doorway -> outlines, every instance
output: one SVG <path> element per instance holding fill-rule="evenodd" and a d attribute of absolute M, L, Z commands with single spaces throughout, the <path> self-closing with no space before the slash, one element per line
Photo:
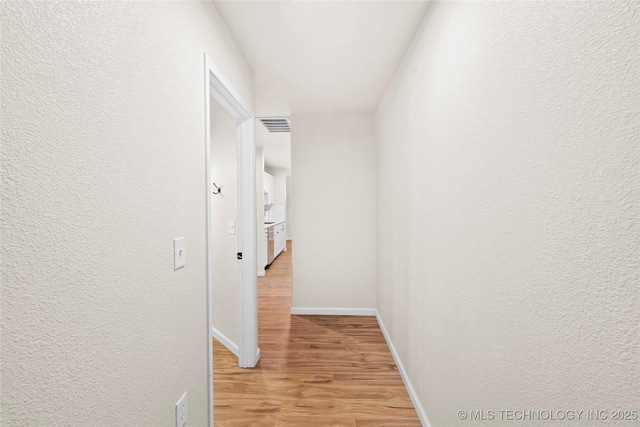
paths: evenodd
<path fill-rule="evenodd" d="M 236 119 L 214 98 L 210 98 L 210 179 L 212 183 L 211 218 L 212 233 L 210 237 L 213 243 L 210 260 L 213 274 L 212 281 L 212 330 L 214 338 L 239 358 L 239 279 L 240 260 L 237 260 L 238 244 L 237 224 L 238 210 L 237 163 L 236 142 Z"/>
<path fill-rule="evenodd" d="M 238 362 L 240 367 L 249 368 L 255 367 L 259 359 L 257 319 L 255 217 L 256 212 L 255 193 L 255 159 L 253 113 L 225 76 L 205 52 L 204 57 L 205 79 L 205 136 L 204 147 L 205 169 L 205 203 L 206 247 L 207 333 L 208 339 L 207 350 L 208 400 L 209 426 L 213 427 L 213 318 L 213 281 L 217 274 L 213 261 L 214 251 L 212 211 L 212 198 L 216 189 L 213 185 L 211 162 L 211 116 L 213 99 L 235 119 L 235 148 L 236 154 L 237 206 L 235 230 L 237 234 L 237 250 L 236 254 L 238 281 L 237 295 L 238 305 L 238 343 Z"/>

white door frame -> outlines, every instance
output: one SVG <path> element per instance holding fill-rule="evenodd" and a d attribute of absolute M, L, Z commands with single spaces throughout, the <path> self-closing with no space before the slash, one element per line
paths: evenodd
<path fill-rule="evenodd" d="M 218 101 L 236 120 L 237 183 L 238 191 L 238 216 L 237 221 L 238 243 L 238 255 L 242 254 L 238 269 L 239 321 L 239 366 L 245 368 L 255 367 L 261 354 L 258 345 L 257 302 L 256 235 L 255 158 L 254 125 L 253 113 L 249 107 L 209 56 L 205 52 L 204 56 L 205 68 L 205 135 L 206 255 L 207 323 L 208 349 L 207 358 L 209 410 L 209 426 L 213 427 L 213 383 L 212 286 L 214 271 L 212 271 L 212 231 L 211 208 L 212 188 L 210 154 L 211 131 L 210 112 L 211 97 Z"/>

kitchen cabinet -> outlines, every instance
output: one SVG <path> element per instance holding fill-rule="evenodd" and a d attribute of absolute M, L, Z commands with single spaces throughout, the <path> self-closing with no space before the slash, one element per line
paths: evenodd
<path fill-rule="evenodd" d="M 286 247 L 286 243 L 285 222 L 280 222 L 276 224 L 266 226 L 265 231 L 265 251 L 267 254 L 265 258 L 265 266 L 269 265 L 278 255 L 284 251 Z"/>
<path fill-rule="evenodd" d="M 264 229 L 264 253 L 263 264 L 265 268 L 268 264 L 268 246 L 269 240 L 268 242 L 269 233 L 268 229 Z"/>
<path fill-rule="evenodd" d="M 264 185 L 265 201 L 265 205 L 274 205 L 275 189 L 275 178 L 271 175 L 265 172 L 264 171 L 263 178 Z"/>
<path fill-rule="evenodd" d="M 274 251 L 276 256 L 285 250 L 286 245 L 285 224 L 284 222 L 275 226 L 275 242 L 274 246 L 275 246 Z"/>

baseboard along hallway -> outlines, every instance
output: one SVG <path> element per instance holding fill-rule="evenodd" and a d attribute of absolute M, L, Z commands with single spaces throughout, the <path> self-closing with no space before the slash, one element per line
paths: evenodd
<path fill-rule="evenodd" d="M 288 250 L 281 254 L 258 282 L 259 345 L 261 350 L 261 360 L 255 369 L 242 369 L 237 366 L 237 357 L 214 339 L 214 418 L 216 426 L 244 426 L 253 425 L 276 426 L 420 426 L 421 424 L 383 335 L 374 316 L 303 316 L 291 315 L 291 267 L 292 241 L 287 241 Z"/>

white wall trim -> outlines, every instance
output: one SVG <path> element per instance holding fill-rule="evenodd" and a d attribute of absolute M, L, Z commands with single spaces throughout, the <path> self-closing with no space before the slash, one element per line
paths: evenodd
<path fill-rule="evenodd" d="M 432 427 L 428 419 L 425 411 L 420 401 L 397 352 L 386 329 L 381 317 L 378 312 L 374 309 L 376 318 L 391 353 L 397 366 L 406 388 L 421 422 L 424 427 Z"/>
<path fill-rule="evenodd" d="M 324 308 L 302 307 L 291 307 L 291 315 L 334 315 L 357 316 L 376 316 L 376 309 L 372 308 Z"/>
<path fill-rule="evenodd" d="M 238 251 L 243 254 L 238 267 L 239 319 L 238 358 L 240 368 L 255 367 L 258 362 L 255 358 L 258 352 L 256 240 L 256 225 L 255 216 L 256 208 L 255 185 L 255 148 L 253 112 L 210 57 L 205 52 L 204 57 L 205 79 L 205 139 L 204 143 L 205 167 L 205 200 L 206 248 L 207 321 L 209 332 L 213 327 L 211 308 L 213 271 L 211 259 L 212 249 L 211 198 L 210 131 L 210 102 L 213 96 L 236 120 L 236 140 L 238 196 Z M 209 336 L 208 343 L 209 348 L 207 353 L 209 393 L 209 426 L 213 427 L 213 368 L 211 354 L 212 336 Z"/>
<path fill-rule="evenodd" d="M 208 410 L 207 409 L 208 423 L 208 427 L 214 427 L 213 410 L 214 401 L 213 396 L 213 338 L 212 329 L 213 325 L 212 306 L 212 257 L 213 249 L 211 239 L 212 232 L 211 215 L 211 190 L 210 178 L 211 174 L 210 155 L 211 151 L 210 146 L 211 130 L 210 126 L 211 96 L 212 87 L 210 82 L 211 78 L 211 71 L 209 67 L 210 60 L 205 52 L 204 57 L 205 81 L 204 129 L 205 139 L 204 143 L 205 171 L 205 221 L 206 235 L 205 239 L 206 243 L 205 251 L 206 277 L 206 301 L 207 323 L 207 355 L 207 376 Z"/>
<path fill-rule="evenodd" d="M 238 358 L 239 352 L 239 346 L 221 332 L 214 327 L 212 327 L 212 336 Z"/>
<path fill-rule="evenodd" d="M 265 276 L 266 272 L 265 270 L 261 270 L 263 271 L 258 271 L 257 274 L 258 277 L 262 277 Z"/>
<path fill-rule="evenodd" d="M 258 362 L 256 358 L 258 346 L 258 317 L 257 294 L 257 251 L 255 214 L 256 210 L 255 183 L 255 148 L 253 114 L 247 118 L 243 117 L 238 118 L 237 133 L 237 163 L 238 185 L 241 190 L 238 199 L 238 215 L 239 225 L 238 252 L 243 252 L 243 258 L 239 263 L 238 275 L 240 280 L 239 293 L 240 315 L 239 344 L 240 349 L 239 360 L 239 366 L 245 368 L 254 368 Z"/>

